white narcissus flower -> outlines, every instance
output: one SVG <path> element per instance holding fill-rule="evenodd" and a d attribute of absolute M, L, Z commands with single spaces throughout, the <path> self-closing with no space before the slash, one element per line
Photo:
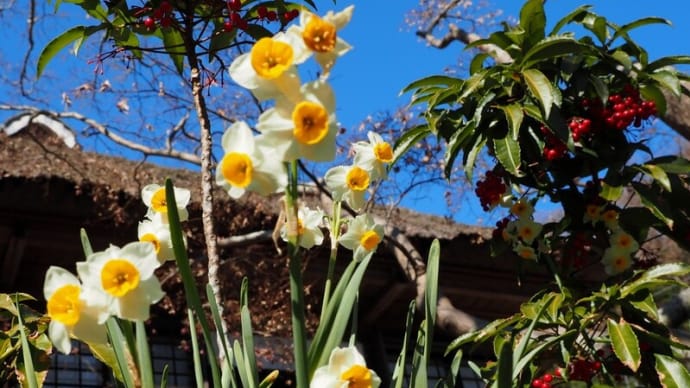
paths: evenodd
<path fill-rule="evenodd" d="M 370 214 L 365 214 L 356 217 L 349 222 L 347 232 L 340 237 L 338 241 L 344 247 L 353 251 L 353 259 L 359 263 L 373 253 L 384 237 L 384 230 L 382 225 L 376 224 Z"/>
<path fill-rule="evenodd" d="M 166 261 L 175 259 L 173 249 L 169 226 L 165 224 L 158 217 L 151 220 L 145 220 L 139 223 L 138 228 L 138 241 L 151 243 L 154 247 L 159 263 L 163 263 Z"/>
<path fill-rule="evenodd" d="M 281 95 L 293 100 L 299 97 L 300 80 L 294 65 L 302 62 L 295 60 L 294 50 L 284 33 L 278 33 L 272 37 L 265 37 L 256 42 L 250 51 L 237 57 L 229 67 L 230 76 L 236 83 L 252 92 L 261 101 Z"/>
<path fill-rule="evenodd" d="M 323 81 L 316 81 L 304 85 L 301 89 L 301 97 L 298 102 L 287 99 L 277 99 L 275 107 L 267 110 L 258 118 L 257 129 L 262 133 L 258 138 L 273 158 L 284 161 L 291 161 L 301 158 L 319 162 L 330 161 L 334 159 L 336 151 L 335 138 L 338 130 L 335 115 L 335 98 L 331 87 Z"/>
<path fill-rule="evenodd" d="M 331 352 L 328 365 L 320 367 L 316 370 L 310 384 L 310 388 L 345 388 L 349 387 L 358 388 L 376 388 L 380 386 L 381 380 L 374 370 L 367 368 L 365 359 L 354 346 L 343 348 L 336 348 Z"/>
<path fill-rule="evenodd" d="M 609 241 L 611 247 L 618 249 L 625 252 L 632 253 L 638 250 L 639 246 L 638 242 L 629 234 L 622 230 L 618 230 L 610 236 Z"/>
<path fill-rule="evenodd" d="M 619 274 L 629 269 L 632 265 L 632 261 L 631 252 L 617 247 L 613 246 L 606 249 L 602 258 L 602 264 L 604 265 L 604 269 L 607 274 L 611 276 Z"/>
<path fill-rule="evenodd" d="M 149 184 L 143 188 L 141 194 L 143 202 L 149 209 L 146 217 L 150 219 L 157 217 L 159 217 L 163 223 L 168 223 L 167 210 L 167 203 L 165 191 L 165 187 L 157 184 Z M 191 192 L 187 189 L 174 187 L 174 193 L 180 221 L 184 221 L 188 219 L 188 213 L 186 209 L 191 197 Z"/>
<path fill-rule="evenodd" d="M 73 336 L 85 342 L 92 344 L 107 344 L 107 336 L 105 326 L 98 323 L 97 318 L 100 310 L 105 306 L 89 305 L 83 300 L 82 287 L 77 277 L 63 268 L 52 266 L 46 272 L 43 291 L 47 304 L 47 314 L 51 319 L 48 330 L 49 337 L 57 349 L 64 354 L 69 354 L 71 350 L 71 343 L 70 338 Z"/>
<path fill-rule="evenodd" d="M 324 176 L 326 186 L 331 190 L 334 200 L 339 201 L 343 201 L 356 210 L 360 209 L 366 204 L 365 195 L 371 181 L 370 173 L 365 169 L 357 165 L 351 166 L 337 166 L 328 170 Z"/>
<path fill-rule="evenodd" d="M 527 217 L 531 217 L 534 211 L 532 204 L 526 199 L 522 198 L 511 205 L 510 209 L 510 213 L 514 215 L 521 219 Z"/>
<path fill-rule="evenodd" d="M 77 262 L 77 270 L 83 282 L 85 299 L 88 303 L 92 301 L 97 305 L 105 304 L 109 310 L 99 315 L 99 322 L 105 322 L 109 315 L 132 321 L 143 321 L 149 318 L 150 305 L 160 300 L 164 295 L 159 281 L 153 272 L 160 265 L 153 244 L 145 242 L 132 242 L 121 248 L 112 245 L 105 251 L 94 253 L 88 257 L 86 262 Z"/>
<path fill-rule="evenodd" d="M 370 142 L 358 142 L 353 145 L 355 153 L 354 164 L 361 166 L 370 171 L 373 179 L 385 179 L 387 176 L 386 166 L 393 161 L 393 151 L 391 145 L 387 142 L 377 133 L 370 131 L 367 135 Z"/>
<path fill-rule="evenodd" d="M 528 218 L 523 218 L 525 219 L 520 219 L 515 222 L 515 232 L 516 236 L 520 238 L 524 243 L 528 245 L 532 243 L 536 237 L 540 234 L 542 229 L 542 225 Z"/>
<path fill-rule="evenodd" d="M 301 12 L 300 24 L 291 26 L 286 33 L 288 39 L 291 43 L 295 51 L 295 61 L 300 63 L 304 61 L 313 54 L 321 67 L 324 75 L 328 75 L 337 58 L 343 55 L 351 49 L 350 45 L 338 36 L 338 32 L 350 22 L 354 7 L 352 4 L 340 12 L 336 13 L 330 11 L 321 17 L 306 11 Z"/>
<path fill-rule="evenodd" d="M 517 244 L 513 247 L 513 251 L 521 258 L 527 260 L 536 260 L 537 256 L 535 251 L 532 247 L 525 245 L 521 244 Z"/>
<path fill-rule="evenodd" d="M 280 160 L 263 152 L 262 147 L 257 143 L 260 139 L 254 137 L 250 128 L 245 122 L 238 121 L 226 130 L 222 138 L 222 144 L 225 154 L 216 169 L 216 183 L 225 189 L 232 198 L 239 198 L 247 191 L 252 191 L 264 196 L 281 191 L 287 184 L 287 174 L 283 165 Z"/>
<path fill-rule="evenodd" d="M 298 245 L 306 249 L 312 248 L 313 246 L 322 244 L 324 238 L 323 233 L 320 229 L 323 223 L 324 214 L 320 209 L 314 210 L 307 207 L 300 207 L 298 210 Z M 284 224 L 281 230 L 281 237 L 287 242 L 287 228 Z"/>

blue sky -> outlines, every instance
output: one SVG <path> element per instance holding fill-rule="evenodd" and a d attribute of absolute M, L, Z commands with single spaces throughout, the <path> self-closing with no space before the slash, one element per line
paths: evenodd
<path fill-rule="evenodd" d="M 408 103 L 409 95 L 400 96 L 399 92 L 406 84 L 425 76 L 441 73 L 447 66 L 455 64 L 464 49 L 461 44 L 455 42 L 444 50 L 428 47 L 415 36 L 414 31 L 404 25 L 404 14 L 418 4 L 418 0 L 399 0 L 395 1 L 369 0 L 356 2 L 352 21 L 340 34 L 355 48 L 339 61 L 330 76 L 338 98 L 338 118 L 344 127 L 353 128 L 369 115 L 384 111 L 392 111 Z M 682 0 L 667 0 L 654 7 L 650 1 L 632 0 L 623 1 L 597 0 L 589 2 L 596 12 L 619 24 L 624 24 L 635 19 L 648 16 L 660 16 L 670 20 L 674 26 L 646 26 L 633 33 L 633 38 L 649 50 L 652 59 L 667 55 L 690 54 L 690 14 L 684 11 L 688 4 Z M 9 19 L 6 14 L 1 21 L 11 27 L 0 29 L 0 38 L 5 42 L 0 48 L 0 64 L 21 63 L 26 41 L 21 33 L 23 20 Z M 59 73 L 80 74 L 92 74 L 93 66 L 86 63 L 87 58 L 81 57 L 76 60 L 65 52 L 52 63 L 52 73 L 40 80 L 44 85 L 59 81 Z M 423 212 L 448 215 L 441 193 L 433 190 L 415 196 L 415 200 L 404 201 L 403 205 Z M 456 220 L 471 223 L 481 219 L 487 222 L 503 215 L 484 215 L 475 198 L 468 198 L 460 212 L 453 215 Z M 563 0 L 547 0 L 547 16 L 551 23 L 582 3 Z M 68 27 L 84 21 L 61 18 L 56 23 L 40 25 L 37 35 L 54 36 Z M 503 9 L 502 19 L 518 16 L 522 0 L 496 0 L 488 7 Z M 60 100 L 61 90 L 56 88 L 51 95 L 44 95 L 54 109 L 61 109 Z M 333 4 L 328 0 L 316 2 L 321 5 L 320 12 L 324 12 Z M 340 10 L 351 3 L 338 0 L 333 9 Z M 72 5 L 64 4 L 59 12 L 64 16 Z M 46 42 L 37 42 L 36 51 Z M 6 117 L 6 113 L 0 112 L 0 120 Z M 0 103 L 5 102 L 0 94 Z"/>

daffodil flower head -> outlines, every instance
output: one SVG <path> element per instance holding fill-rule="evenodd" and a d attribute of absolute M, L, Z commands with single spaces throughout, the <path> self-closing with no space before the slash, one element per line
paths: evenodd
<path fill-rule="evenodd" d="M 621 230 L 618 230 L 610 236 L 609 240 L 610 246 L 626 252 L 632 253 L 638 250 L 639 246 L 638 242 L 629 234 Z"/>
<path fill-rule="evenodd" d="M 167 211 L 168 213 L 165 187 L 157 184 L 149 184 L 143 188 L 141 194 L 144 204 L 148 207 L 148 211 L 146 217 L 150 219 L 157 217 L 160 217 L 162 222 L 167 224 L 168 222 Z M 187 189 L 174 187 L 174 193 L 180 221 L 186 221 L 188 218 L 188 213 L 186 208 L 191 198 L 191 192 Z"/>
<path fill-rule="evenodd" d="M 338 36 L 338 32 L 350 22 L 354 7 L 352 5 L 337 13 L 330 11 L 322 17 L 306 11 L 302 11 L 299 25 L 294 25 L 290 27 L 286 33 L 288 39 L 292 44 L 295 50 L 295 57 L 298 62 L 303 62 L 313 54 L 317 62 L 321 67 L 324 76 L 327 76 L 338 57 L 342 56 L 350 50 L 351 46 Z"/>
<path fill-rule="evenodd" d="M 295 60 L 294 49 L 284 33 L 279 33 L 272 37 L 264 37 L 257 41 L 249 52 L 238 56 L 231 64 L 229 70 L 230 76 L 236 83 L 252 92 L 261 101 L 280 95 L 283 95 L 292 100 L 297 99 L 300 85 L 300 80 L 294 65 L 303 62 Z"/>
<path fill-rule="evenodd" d="M 370 142 L 358 142 L 353 145 L 355 153 L 354 164 L 362 166 L 367 170 L 371 171 L 372 179 L 385 179 L 387 176 L 386 166 L 393 161 L 393 150 L 390 144 L 387 142 L 377 133 L 370 131 L 367 135 Z"/>
<path fill-rule="evenodd" d="M 362 167 L 357 165 L 350 166 L 337 166 L 328 170 L 324 176 L 326 186 L 331 190 L 334 200 L 345 202 L 354 209 L 359 210 L 366 204 L 365 196 L 371 182 L 371 176 L 369 171 Z"/>
<path fill-rule="evenodd" d="M 614 209 L 609 209 L 602 212 L 600 216 L 601 221 L 605 224 L 607 228 L 613 231 L 617 231 L 620 227 L 618 221 L 618 214 L 619 216 L 618 210 Z"/>
<path fill-rule="evenodd" d="M 321 228 L 323 221 L 324 213 L 319 209 L 311 209 L 307 207 L 298 207 L 298 224 L 297 228 L 298 238 L 298 245 L 306 249 L 309 249 L 316 245 L 322 245 L 324 237 Z M 283 240 L 287 241 L 287 226 L 283 225 L 281 232 L 281 236 Z"/>
<path fill-rule="evenodd" d="M 272 157 L 284 161 L 291 161 L 302 158 L 318 162 L 331 161 L 335 157 L 336 149 L 335 139 L 338 130 L 335 115 L 335 99 L 333 91 L 328 84 L 322 81 L 316 81 L 304 85 L 301 89 L 301 97 L 298 103 L 287 99 L 277 99 L 275 107 L 267 110 L 258 118 L 257 129 L 262 133 L 260 137 L 263 146 L 270 150 Z"/>
<path fill-rule="evenodd" d="M 222 146 L 225 153 L 217 167 L 216 174 L 216 183 L 225 189 L 232 198 L 239 198 L 247 191 L 252 191 L 264 196 L 281 191 L 287 184 L 287 174 L 281 161 L 266 154 L 267 148 L 260 147 L 260 139 L 254 136 L 246 122 L 237 121 L 225 131 L 222 140 Z"/>
<path fill-rule="evenodd" d="M 532 247 L 525 245 L 521 244 L 517 244 L 513 247 L 513 251 L 521 258 L 525 260 L 536 260 L 537 256 L 535 251 Z"/>
<path fill-rule="evenodd" d="M 365 214 L 356 217 L 349 222 L 347 232 L 340 237 L 339 242 L 344 247 L 353 251 L 353 259 L 359 262 L 372 255 L 384 237 L 384 233 L 383 226 L 375 223 L 370 214 Z"/>
<path fill-rule="evenodd" d="M 613 276 L 624 272 L 632 266 L 632 261 L 631 252 L 615 246 L 613 246 L 606 249 L 602 258 L 602 262 L 605 271 L 608 275 Z"/>
<path fill-rule="evenodd" d="M 511 205 L 510 209 L 510 213 L 514 215 L 521 219 L 527 217 L 531 217 L 534 211 L 532 204 L 526 198 L 522 198 Z"/>
<path fill-rule="evenodd" d="M 542 225 L 528 218 L 516 220 L 515 227 L 515 232 L 516 236 L 520 238 L 525 244 L 530 245 L 534 240 L 541 232 L 542 228 Z"/>
<path fill-rule="evenodd" d="M 148 219 L 139 223 L 138 228 L 138 239 L 142 242 L 147 242 L 152 244 L 156 253 L 159 263 L 163 263 L 166 261 L 175 259 L 173 249 L 169 226 L 161 222 L 160 218 L 154 218 L 150 220 Z"/>
<path fill-rule="evenodd" d="M 134 321 L 142 321 L 148 319 L 150 305 L 161 299 L 164 294 L 154 271 L 160 265 L 153 244 L 146 242 L 132 242 L 121 248 L 112 245 L 104 251 L 94 253 L 87 258 L 86 262 L 77 262 L 77 270 L 85 288 L 85 296 L 87 303 L 91 301 L 108 306 L 107 312 L 99 316 L 99 322 L 105 322 L 110 314 L 119 318 Z"/>
<path fill-rule="evenodd" d="M 376 388 L 380 386 L 381 380 L 374 370 L 367 368 L 365 359 L 354 346 L 343 348 L 335 348 L 331 353 L 328 364 L 320 367 L 316 370 L 310 384 L 310 388 L 341 388 L 345 387 L 360 388 Z"/>
<path fill-rule="evenodd" d="M 585 208 L 585 213 L 583 216 L 583 222 L 595 223 L 599 221 L 601 218 L 603 207 L 597 204 L 587 204 Z"/>
<path fill-rule="evenodd" d="M 71 343 L 70 338 L 73 336 L 85 342 L 92 344 L 103 344 L 107 342 L 105 326 L 97 322 L 98 310 L 105 307 L 101 305 L 89 305 L 82 299 L 82 287 L 77 277 L 63 268 L 51 266 L 46 273 L 43 290 L 47 305 L 47 314 L 51 319 L 48 330 L 49 337 L 57 349 L 64 354 L 69 354 L 71 350 Z"/>

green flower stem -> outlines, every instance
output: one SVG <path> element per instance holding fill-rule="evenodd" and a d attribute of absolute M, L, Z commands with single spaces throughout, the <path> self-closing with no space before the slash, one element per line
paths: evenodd
<path fill-rule="evenodd" d="M 291 307 L 295 370 L 296 386 L 300 388 L 308 386 L 306 332 L 304 309 L 304 292 L 301 268 L 301 257 L 299 247 L 297 204 L 298 194 L 297 183 L 297 161 L 293 161 L 286 164 L 288 172 L 288 185 L 285 198 L 286 212 L 286 225 L 289 261 Z"/>
<path fill-rule="evenodd" d="M 338 242 L 340 231 L 341 211 L 342 207 L 340 201 L 333 201 L 333 216 L 330 230 L 331 234 L 330 238 L 331 242 L 331 246 L 327 276 L 325 284 L 321 313 L 320 317 L 320 321 L 324 321 L 324 316 L 330 300 L 330 296 L 333 279 L 338 247 Z"/>
<path fill-rule="evenodd" d="M 555 264 L 552 259 L 549 255 L 544 255 L 546 263 L 552 274 L 558 286 L 561 293 L 564 293 L 564 288 L 562 282 L 562 281 L 555 265 Z"/>

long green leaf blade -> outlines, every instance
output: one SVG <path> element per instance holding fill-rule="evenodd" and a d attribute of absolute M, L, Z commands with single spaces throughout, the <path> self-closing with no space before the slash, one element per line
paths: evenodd
<path fill-rule="evenodd" d="M 609 319 L 607 323 L 609 334 L 611 339 L 614 352 L 620 361 L 634 372 L 636 372 L 640 365 L 641 361 L 641 355 L 639 346 L 639 342 L 630 324 L 621 318 L 619 322 Z"/>
<path fill-rule="evenodd" d="M 660 354 L 655 354 L 656 366 L 656 370 L 663 387 L 666 388 L 681 388 L 690 387 L 690 374 L 683 364 L 674 358 Z"/>
<path fill-rule="evenodd" d="M 138 363 L 141 378 L 142 386 L 147 387 L 154 387 L 154 382 L 153 369 L 145 326 L 143 321 L 136 321 L 136 344 Z"/>
<path fill-rule="evenodd" d="M 524 79 L 531 93 L 539 102 L 545 117 L 548 121 L 552 107 L 556 102 L 556 96 L 553 95 L 554 90 L 549 80 L 540 70 L 534 69 L 525 69 L 522 73 Z"/>

